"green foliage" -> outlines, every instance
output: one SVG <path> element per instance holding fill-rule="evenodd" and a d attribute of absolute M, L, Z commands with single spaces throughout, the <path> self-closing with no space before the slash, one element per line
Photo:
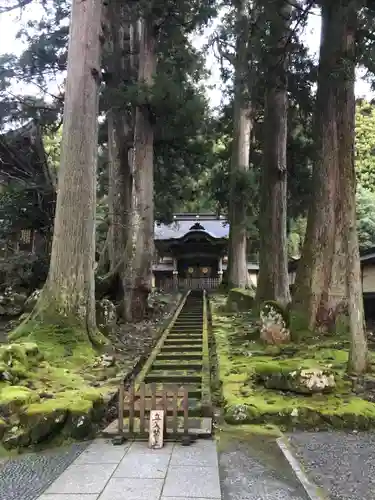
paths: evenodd
<path fill-rule="evenodd" d="M 62 125 L 57 130 L 47 129 L 45 134 L 43 138 L 43 142 L 47 159 L 48 165 L 54 178 L 57 179 L 57 174 L 59 166 L 60 161 L 60 157 L 62 134 Z"/>
<path fill-rule="evenodd" d="M 356 112 L 356 129 L 355 146 L 356 156 L 355 156 L 357 180 L 361 187 L 375 193 L 375 105 L 363 100 L 357 103 Z"/>
<path fill-rule="evenodd" d="M 201 80 L 205 73 L 203 56 L 193 48 L 190 39 L 192 33 L 202 28 L 215 13 L 216 4 L 215 0 L 167 2 L 156 0 L 152 2 L 133 1 L 130 6 L 134 13 L 151 15 L 158 29 L 158 65 L 154 86 L 150 89 L 129 79 L 124 84 L 108 95 L 105 84 L 102 85 L 101 111 L 105 113 L 109 104 L 130 111 L 135 104 L 147 106 L 155 121 L 155 186 L 156 218 L 169 221 L 173 212 L 180 209 L 193 198 L 198 198 L 197 183 L 212 166 L 212 154 L 211 133 L 206 128 L 210 120 L 207 102 Z M 57 0 L 48 5 L 41 19 L 30 20 L 19 35 L 27 43 L 27 48 L 19 58 L 10 54 L 3 57 L 0 63 L 0 91 L 3 104 L 0 109 L 4 124 L 15 118 L 37 116 L 41 124 L 46 126 L 45 142 L 48 157 L 56 168 L 59 156 L 58 139 L 62 129 L 52 134 L 50 124 L 57 128 L 60 121 L 63 102 L 63 95 L 50 96 L 48 85 L 54 77 L 60 78 L 66 69 L 68 33 L 68 19 L 70 12 L 70 1 Z M 10 97 L 8 91 L 12 82 L 25 80 L 33 84 L 41 91 L 43 98 L 25 105 L 23 96 Z M 100 129 L 99 139 L 102 147 L 99 157 L 99 195 L 103 196 L 107 188 L 107 168 L 105 123 Z"/>
<path fill-rule="evenodd" d="M 357 226 L 360 249 L 363 250 L 371 248 L 375 246 L 375 193 L 360 186 L 357 189 Z"/>
<path fill-rule="evenodd" d="M 288 254 L 289 258 L 299 258 L 301 254 L 305 235 L 306 229 L 307 219 L 304 217 L 299 217 L 296 219 L 290 221 L 288 239 Z"/>

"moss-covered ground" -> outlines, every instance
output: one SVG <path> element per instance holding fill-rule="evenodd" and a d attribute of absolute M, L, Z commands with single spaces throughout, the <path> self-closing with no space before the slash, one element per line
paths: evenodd
<path fill-rule="evenodd" d="M 229 313 L 224 295 L 215 295 L 211 300 L 213 330 L 217 352 L 218 374 L 221 385 L 221 402 L 226 423 L 241 425 L 248 424 L 265 426 L 276 425 L 283 429 L 297 428 L 314 429 L 336 428 L 367 429 L 375 426 L 375 405 L 371 400 L 372 395 L 357 389 L 372 385 L 375 378 L 370 371 L 365 380 L 356 380 L 347 376 L 346 367 L 348 356 L 349 340 L 343 335 L 322 336 L 305 334 L 297 343 L 291 343 L 280 346 L 267 346 L 259 341 L 259 328 L 255 319 L 251 312 Z M 259 374 L 271 372 L 287 373 L 301 368 L 327 370 L 334 374 L 336 385 L 333 391 L 327 394 L 298 394 L 294 392 L 268 389 L 259 380 Z M 371 353 L 371 363 L 375 363 L 375 354 Z"/>
<path fill-rule="evenodd" d="M 52 325 L 44 325 L 28 322 L 26 331 L 18 328 L 15 335 L 10 334 L 9 343 L 0 345 L 0 449 L 4 451 L 24 448 L 51 441 L 55 444 L 60 441 L 85 438 L 93 436 L 103 422 L 108 405 L 116 393 L 122 379 L 130 373 L 135 363 L 153 344 L 164 324 L 160 325 L 160 319 L 174 309 L 179 297 L 170 296 L 165 304 L 161 307 L 157 318 L 146 320 L 145 325 L 137 324 L 135 336 L 131 326 L 121 328 L 105 347 L 105 353 L 92 345 L 84 332 Z"/>

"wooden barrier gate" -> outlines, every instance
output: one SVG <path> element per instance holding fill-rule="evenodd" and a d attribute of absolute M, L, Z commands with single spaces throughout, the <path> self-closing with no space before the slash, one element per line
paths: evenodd
<path fill-rule="evenodd" d="M 164 437 L 168 440 L 175 440 L 189 436 L 189 425 L 191 425 L 191 417 L 189 414 L 189 387 L 169 384 L 159 384 L 153 383 L 149 384 L 141 383 L 136 387 L 133 381 L 126 391 L 123 384 L 120 385 L 119 397 L 118 430 L 118 436 L 144 439 L 149 437 L 149 420 L 151 410 L 164 410 Z"/>

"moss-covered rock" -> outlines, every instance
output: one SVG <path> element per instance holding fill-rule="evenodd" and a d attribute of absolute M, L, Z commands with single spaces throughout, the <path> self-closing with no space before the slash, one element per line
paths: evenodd
<path fill-rule="evenodd" d="M 290 327 L 289 326 L 289 307 L 284 307 L 276 301 L 268 300 L 269 301 L 264 301 L 261 305 L 260 309 L 260 313 L 268 314 L 271 310 L 275 311 L 278 315 L 280 315 L 284 322 L 286 328 Z"/>
<path fill-rule="evenodd" d="M 38 395 L 33 391 L 25 387 L 21 386 L 7 386 L 0 389 L 0 414 L 6 416 L 18 411 L 24 405 L 38 401 L 40 399 Z"/>
<path fill-rule="evenodd" d="M 303 394 L 309 394 L 331 392 L 335 389 L 335 377 L 331 370 L 327 369 L 311 368 L 307 369 L 303 368 L 294 368 L 282 366 L 279 364 L 271 363 L 268 365 L 257 367 L 255 372 L 256 380 L 269 389 L 275 389 L 285 391 L 290 391 Z"/>
<path fill-rule="evenodd" d="M 290 342 L 291 338 L 290 332 L 287 326 L 288 322 L 285 318 L 287 316 L 284 309 L 277 303 L 272 301 L 268 301 L 263 303 L 260 309 L 260 314 L 261 330 L 260 337 L 262 341 L 269 345 L 278 345 Z"/>
<path fill-rule="evenodd" d="M 1 418 L 0 419 L 0 439 L 1 441 L 3 437 L 7 428 L 7 424 L 6 421 Z"/>
<path fill-rule="evenodd" d="M 277 346 L 267 346 L 256 340 L 249 341 L 244 349 L 245 336 L 244 331 L 253 320 L 247 314 L 228 314 L 223 309 L 226 300 L 225 296 L 217 295 L 211 298 L 213 330 L 217 352 L 218 372 L 220 378 L 221 396 L 216 399 L 222 402 L 225 420 L 229 423 L 239 425 L 246 424 L 277 425 L 284 429 L 294 428 L 313 429 L 341 428 L 346 429 L 369 429 L 375 427 L 375 404 L 368 400 L 369 396 L 363 389 L 358 395 L 353 388 L 353 382 L 346 374 L 348 358 L 349 341 L 348 337 L 337 335 L 331 338 L 312 332 L 304 336 L 304 342 Z M 375 364 L 375 353 L 369 354 Z M 298 377 L 298 388 L 295 387 L 295 381 Z M 331 388 L 333 378 L 336 385 Z M 291 387 L 298 391 L 292 392 Z"/>
<path fill-rule="evenodd" d="M 7 450 L 11 450 L 13 449 L 26 447 L 30 445 L 30 434 L 29 430 L 21 428 L 17 426 L 13 426 L 5 432 L 5 435 L 3 436 L 2 443 L 3 447 Z"/>
<path fill-rule="evenodd" d="M 227 309 L 234 312 L 245 311 L 249 311 L 253 307 L 255 298 L 254 291 L 250 289 L 233 288 L 229 292 L 227 302 Z"/>
<path fill-rule="evenodd" d="M 68 414 L 67 410 L 58 409 L 48 413 L 36 412 L 34 413 L 26 412 L 20 415 L 20 421 L 26 433 L 27 430 L 30 440 L 30 444 L 37 444 L 53 438 L 62 430 L 65 424 Z"/>

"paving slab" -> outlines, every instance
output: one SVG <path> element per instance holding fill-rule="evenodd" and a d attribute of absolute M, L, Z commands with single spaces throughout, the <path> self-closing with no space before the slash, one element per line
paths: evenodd
<path fill-rule="evenodd" d="M 116 478 L 112 478 L 108 483 L 98 500 L 159 500 L 163 485 L 164 479 L 117 478 Z"/>
<path fill-rule="evenodd" d="M 119 446 L 113 446 L 110 439 L 97 439 L 75 460 L 74 465 L 95 464 L 107 463 L 112 464 L 110 463 L 118 464 L 122 459 L 130 447 L 129 443 Z"/>
<path fill-rule="evenodd" d="M 47 494 L 40 497 L 38 498 L 41 500 L 96 500 L 98 499 L 98 495 L 90 495 L 84 494 L 80 495 L 70 494 L 64 495 L 66 494 Z"/>
<path fill-rule="evenodd" d="M 198 441 L 189 446 L 184 447 L 176 445 L 172 453 L 170 465 L 173 466 L 188 466 L 211 467 L 218 467 L 218 460 L 216 444 L 215 442 L 210 440 L 211 441 Z"/>
<path fill-rule="evenodd" d="M 162 455 L 171 455 L 174 447 L 174 443 L 165 443 L 163 448 L 157 449 L 152 449 L 148 448 L 148 443 L 144 442 L 134 441 L 130 446 L 128 453 L 131 454 L 135 454 L 139 453 L 143 454 Z"/>
<path fill-rule="evenodd" d="M 128 454 L 123 458 L 114 473 L 114 477 L 119 478 L 151 478 L 149 479 L 157 478 L 161 479 L 165 478 L 170 459 L 169 454 L 153 453 L 150 449 L 148 453 L 139 453 Z"/>
<path fill-rule="evenodd" d="M 148 448 L 148 442 L 135 442 L 115 447 L 108 439 L 97 439 L 55 481 L 37 500 L 126 500 L 176 500 L 221 500 L 219 473 L 216 446 L 214 441 L 199 441 L 187 447 L 167 442 L 163 448 L 155 450 Z"/>
<path fill-rule="evenodd" d="M 46 494 L 97 494 L 101 493 L 117 466 L 117 464 L 107 464 L 109 463 L 76 465 L 74 464 L 68 467 L 54 483 L 47 489 Z"/>
<path fill-rule="evenodd" d="M 213 498 L 203 498 L 185 497 L 187 496 L 181 497 L 182 496 L 176 497 L 167 497 L 163 496 L 162 495 L 161 500 L 222 500 L 221 497 Z"/>
<path fill-rule="evenodd" d="M 176 497 L 184 495 L 185 497 L 200 498 L 220 498 L 221 494 L 220 487 L 219 476 L 217 467 L 177 466 L 170 466 L 168 471 L 163 490 L 163 496 L 168 497 Z"/>

